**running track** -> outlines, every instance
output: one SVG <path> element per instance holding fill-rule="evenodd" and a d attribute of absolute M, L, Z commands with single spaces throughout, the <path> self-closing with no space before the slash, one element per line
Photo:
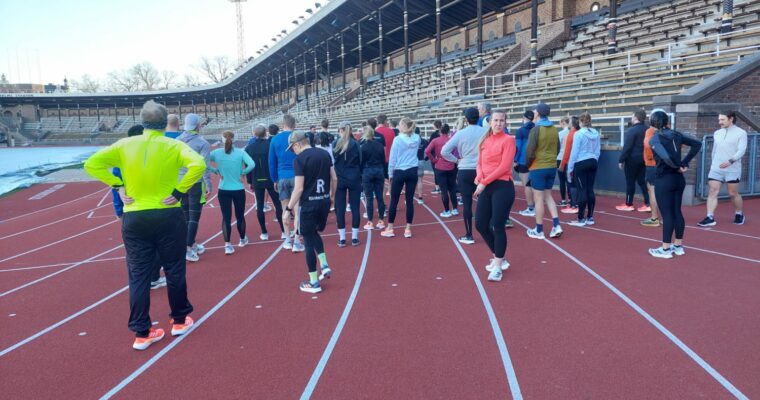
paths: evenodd
<path fill-rule="evenodd" d="M 599 197 L 595 227 L 577 228 L 566 225 L 562 239 L 542 241 L 527 238 L 520 224 L 534 224 L 533 219 L 512 214 L 517 226 L 508 232 L 510 268 L 499 283 L 487 282 L 484 267 L 490 257 L 484 243 L 461 247 L 454 239 L 462 234 L 461 220 L 437 218 L 442 208 L 438 197 L 429 195 L 430 182 L 425 181 L 426 207 L 416 206 L 414 238 L 381 238 L 378 231 L 361 233 L 361 246 L 337 249 L 333 217 L 323 237 L 334 276 L 315 297 L 298 291 L 295 285 L 306 276 L 303 255 L 279 250 L 279 241 L 259 242 L 255 212 L 248 213 L 248 231 L 253 243 L 230 256 L 223 255 L 218 207 L 205 208 L 198 238 L 210 248 L 199 263 L 188 264 L 189 296 L 195 308 L 196 329 L 183 338 L 167 338 L 143 353 L 130 349 L 132 336 L 126 328 L 127 309 L 126 276 L 118 222 L 114 222 L 108 192 L 96 183 L 73 183 L 39 200 L 27 200 L 52 185 L 39 185 L 0 199 L 0 390 L 4 398 L 100 397 L 133 398 L 146 394 L 179 398 L 291 398 L 339 399 L 370 398 L 755 398 L 760 396 L 760 342 L 756 339 L 760 326 L 760 251 L 759 200 L 745 201 L 748 223 L 742 227 L 729 224 L 730 206 L 721 203 L 718 226 L 711 230 L 686 229 L 687 256 L 670 260 L 652 259 L 645 250 L 658 244 L 660 230 L 638 226 L 639 214 L 614 211 L 619 198 Z M 152 318 L 163 328 L 169 327 L 164 289 L 152 291 Z M 703 206 L 684 209 L 690 226 L 703 217 Z M 279 235 L 271 213 L 266 213 L 272 238 Z M 525 202 L 518 198 L 513 211 L 524 208 Z"/>

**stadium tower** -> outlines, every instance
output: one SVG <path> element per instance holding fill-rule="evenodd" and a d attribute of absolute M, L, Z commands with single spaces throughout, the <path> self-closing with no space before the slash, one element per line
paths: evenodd
<path fill-rule="evenodd" d="M 245 61 L 244 31 L 243 19 L 242 10 L 242 2 L 246 2 L 248 0 L 228 0 L 235 4 L 236 12 L 237 39 L 237 45 L 238 65 L 242 65 Z"/>

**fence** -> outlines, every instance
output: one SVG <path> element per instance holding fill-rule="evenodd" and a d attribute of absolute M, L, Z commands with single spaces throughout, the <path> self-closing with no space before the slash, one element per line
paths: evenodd
<path fill-rule="evenodd" d="M 742 176 L 738 192 L 744 196 L 753 196 L 760 195 L 760 174 L 758 174 L 758 167 L 760 167 L 760 134 L 756 133 L 752 133 L 748 135 L 747 144 L 747 149 L 742 159 Z M 712 150 L 714 142 L 714 135 L 705 135 L 702 140 L 702 148 L 697 169 L 697 176 L 696 195 L 706 200 L 709 192 L 708 176 L 712 160 Z M 724 184 L 719 194 L 719 198 L 727 198 L 728 194 Z"/>

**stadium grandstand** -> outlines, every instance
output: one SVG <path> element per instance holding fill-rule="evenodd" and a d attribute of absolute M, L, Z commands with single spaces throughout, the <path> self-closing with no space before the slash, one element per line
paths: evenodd
<path fill-rule="evenodd" d="M 552 119 L 590 112 L 605 144 L 599 170 L 615 169 L 627 121 L 635 109 L 663 108 L 674 118 L 674 128 L 703 137 L 714 131 L 719 110 L 736 110 L 740 126 L 755 133 L 760 126 L 760 0 L 628 0 L 619 2 L 604 0 L 390 0 L 332 0 L 280 41 L 220 83 L 190 88 L 131 93 L 0 94 L 0 131 L 19 140 L 43 143 L 109 143 L 124 136 L 144 102 L 153 99 L 166 105 L 171 112 L 182 115 L 194 111 L 212 119 L 204 134 L 213 136 L 228 128 L 245 138 L 254 123 L 279 123 L 284 112 L 295 115 L 301 128 L 316 125 L 323 119 L 359 123 L 382 112 L 395 120 L 405 115 L 414 118 L 427 134 L 431 132 L 434 119 L 454 123 L 463 108 L 483 101 L 507 110 L 510 131 L 519 127 L 521 114 L 541 100 L 552 106 Z M 747 155 L 748 180 L 743 192 L 755 195 L 760 188 L 756 172 L 758 139 L 754 134 Z M 689 175 L 687 193 L 704 194 L 704 167 Z M 596 186 L 602 190 L 623 191 L 623 184 L 613 175 L 600 174 Z"/>

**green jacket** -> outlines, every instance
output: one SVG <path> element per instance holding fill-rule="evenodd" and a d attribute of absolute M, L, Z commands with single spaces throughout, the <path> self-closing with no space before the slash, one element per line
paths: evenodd
<path fill-rule="evenodd" d="M 555 126 L 544 126 L 536 125 L 531 130 L 529 135 L 526 153 L 526 164 L 530 170 L 556 168 L 556 159 L 560 148 L 560 144 L 558 131 Z"/>
<path fill-rule="evenodd" d="M 133 198 L 134 202 L 124 206 L 124 212 L 180 207 L 179 203 L 167 206 L 160 202 L 170 195 L 178 196 L 187 192 L 192 185 L 198 181 L 206 170 L 204 158 L 183 142 L 165 137 L 162 131 L 146 129 L 142 135 L 125 138 L 95 153 L 85 162 L 84 167 L 89 174 L 112 187 L 124 186 L 127 195 Z M 123 180 L 116 177 L 110 172 L 113 167 L 120 168 Z M 187 172 L 179 183 L 176 181 L 181 167 L 187 168 Z"/>

